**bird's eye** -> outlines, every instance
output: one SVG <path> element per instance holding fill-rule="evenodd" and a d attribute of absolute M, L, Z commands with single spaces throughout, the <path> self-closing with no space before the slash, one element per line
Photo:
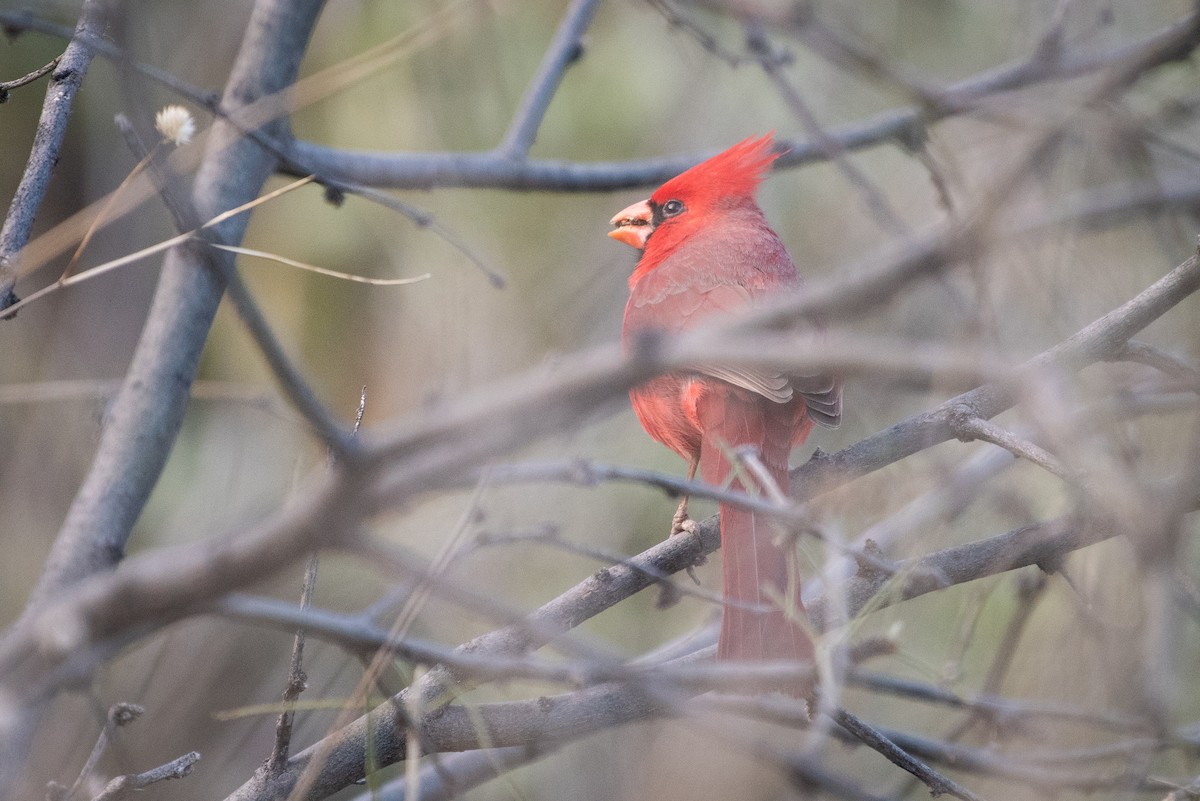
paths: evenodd
<path fill-rule="evenodd" d="M 672 217 L 682 213 L 685 209 L 684 203 L 677 199 L 671 199 L 662 205 L 662 212 L 665 217 Z"/>

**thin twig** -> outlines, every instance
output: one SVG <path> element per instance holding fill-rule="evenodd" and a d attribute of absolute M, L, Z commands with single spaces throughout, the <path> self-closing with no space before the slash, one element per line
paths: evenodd
<path fill-rule="evenodd" d="M 113 191 L 109 193 L 107 198 L 97 214 L 88 227 L 58 280 L 60 284 L 64 282 L 71 277 L 80 258 L 97 231 L 102 226 L 121 194 L 143 171 L 154 157 L 159 144 L 146 153 Z"/>
<path fill-rule="evenodd" d="M 779 486 L 759 456 L 757 448 L 753 446 L 743 446 L 734 450 L 737 460 L 747 468 L 759 486 L 773 504 L 783 506 L 789 505 L 789 501 L 783 488 Z"/>
<path fill-rule="evenodd" d="M 34 220 L 46 194 L 54 168 L 58 163 L 75 97 L 90 64 L 94 51 L 86 40 L 99 37 L 104 27 L 105 3 L 101 0 L 86 0 L 83 4 L 79 19 L 71 40 L 61 57 L 54 62 L 52 79 L 48 87 L 32 150 L 0 232 L 0 311 L 18 300 L 12 291 L 17 275 L 16 265 L 20 253 L 29 240 Z"/>
<path fill-rule="evenodd" d="M 137 720 L 144 712 L 143 707 L 128 703 L 118 703 L 109 708 L 104 725 L 89 756 L 75 781 L 63 797 L 63 801 L 69 801 L 90 779 L 107 748 L 117 728 L 124 726 Z"/>
<path fill-rule="evenodd" d="M 1037 719 L 1046 719 L 1122 733 L 1146 729 L 1146 720 L 1132 715 L 1106 711 L 1094 711 L 1081 707 L 1040 699 L 1033 701 L 1010 698 L 988 693 L 979 693 L 963 696 L 942 687 L 882 673 L 854 669 L 847 673 L 847 682 L 856 686 L 914 701 L 941 705 L 966 710 L 987 721 L 1006 727 Z"/>
<path fill-rule="evenodd" d="M 276 725 L 275 742 L 267 764 L 268 770 L 279 772 L 285 767 L 289 752 L 296 703 L 300 695 L 307 687 L 307 676 L 303 668 L 303 654 L 305 643 L 305 629 L 301 627 L 296 629 L 290 663 L 289 673 L 282 699 L 286 709 L 279 715 Z M 303 581 L 300 605 L 301 613 L 307 611 L 311 606 L 312 595 L 315 587 L 319 560 L 318 555 L 314 552 L 308 558 Z"/>
<path fill-rule="evenodd" d="M 604 191 L 657 185 L 713 154 L 708 153 L 624 162 L 569 163 L 549 160 L 512 160 L 497 157 L 495 153 L 401 153 L 350 151 L 299 141 L 284 144 L 295 174 L 317 173 L 327 178 L 373 186 L 398 188 L 461 187 L 564 191 Z M 965 111 L 983 99 L 1018 88 L 1043 82 L 1067 80 L 1127 62 L 1141 54 L 1149 54 L 1157 64 L 1178 57 L 1180 49 L 1195 46 L 1197 15 L 1190 15 L 1140 40 L 1101 51 L 1084 49 L 1062 55 L 1053 65 L 1027 59 L 998 67 L 940 90 L 936 104 L 887 111 L 861 121 L 829 130 L 828 135 L 844 150 L 855 150 L 898 141 L 922 141 L 928 124 Z M 775 163 L 783 169 L 826 159 L 825 151 L 814 142 L 779 140 L 777 144 L 788 151 Z"/>
<path fill-rule="evenodd" d="M 1109 357 L 1109 361 L 1129 361 L 1147 365 L 1180 382 L 1194 392 L 1200 393 L 1200 367 L 1178 356 L 1137 340 L 1129 340 L 1123 347 Z"/>
<path fill-rule="evenodd" d="M 398 213 L 410 220 L 420 228 L 429 230 L 461 254 L 485 275 L 491 285 L 498 290 L 507 286 L 508 280 L 504 273 L 483 256 L 462 237 L 429 213 L 377 189 L 361 184 L 349 183 L 339 184 L 323 177 L 320 182 L 328 188 L 333 187 L 361 197 Z"/>
<path fill-rule="evenodd" d="M 983 801 L 982 797 L 934 770 L 902 749 L 882 733 L 845 709 L 838 708 L 831 713 L 831 718 L 865 744 L 878 752 L 890 761 L 913 775 L 924 783 L 935 797 L 945 794 L 967 801 Z"/>
<path fill-rule="evenodd" d="M 183 778 L 190 774 L 194 766 L 201 758 L 200 753 L 194 751 L 183 755 L 163 765 L 143 773 L 121 776 L 114 779 L 92 801 L 120 801 L 156 783 L 167 780 Z"/>
<path fill-rule="evenodd" d="M 749 24 L 747 32 L 748 46 L 756 56 L 761 67 L 807 133 L 810 142 L 821 151 L 824 158 L 833 163 L 857 192 L 871 215 L 886 233 L 902 236 L 908 229 L 881 191 L 870 179 L 847 155 L 847 149 L 823 127 L 815 114 L 783 71 L 781 63 L 782 59 L 760 26 Z"/>
<path fill-rule="evenodd" d="M 264 314 L 242 280 L 231 259 L 222 256 L 217 247 L 206 247 L 207 244 L 228 246 L 214 226 L 205 222 L 190 199 L 175 189 L 175 181 L 163 160 L 151 158 L 149 170 L 164 204 L 174 219 L 181 236 L 194 240 L 199 257 L 223 279 L 227 293 L 277 379 L 281 389 L 326 445 L 339 458 L 349 458 L 353 440 L 343 433 L 334 418 L 317 398 L 316 394 L 285 351 L 267 322 Z M 147 151 L 127 118 L 118 117 L 118 126 L 135 155 L 144 157 Z M 223 222 L 231 218 L 238 209 L 232 209 L 220 216 Z"/>
<path fill-rule="evenodd" d="M 599 0 L 572 0 L 544 56 L 537 72 L 525 94 L 511 123 L 496 151 L 500 157 L 513 160 L 524 160 L 535 140 L 538 129 L 566 71 L 583 53 L 582 39 L 599 5 Z"/>
<path fill-rule="evenodd" d="M 966 415 L 989 419 L 1014 405 L 1018 399 L 1014 387 L 1002 382 L 991 382 L 950 399 L 931 410 L 908 418 L 837 453 L 825 454 L 791 471 L 791 497 L 798 503 L 815 494 L 843 484 L 954 437 L 951 417 Z M 1027 361 L 1019 371 L 1061 370 L 1072 372 L 1119 351 L 1127 340 L 1200 287 L 1200 259 L 1193 255 L 1131 300 L 1096 320 L 1065 340 Z"/>
<path fill-rule="evenodd" d="M 1026 459 L 1067 482 L 1073 483 L 1078 480 L 1055 456 L 1034 443 L 1011 432 L 990 420 L 974 417 L 969 417 L 965 419 L 952 421 L 957 438 L 964 442 L 979 440 L 985 441 L 1007 450 L 1015 456 Z"/>
<path fill-rule="evenodd" d="M 5 82 L 0 82 L 0 103 L 7 102 L 10 91 L 31 83 L 39 79 L 57 67 L 63 56 L 58 56 L 45 65 L 40 67 L 20 78 Z"/>

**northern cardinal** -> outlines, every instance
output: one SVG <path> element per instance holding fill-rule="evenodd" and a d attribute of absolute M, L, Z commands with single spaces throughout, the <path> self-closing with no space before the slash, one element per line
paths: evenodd
<path fill-rule="evenodd" d="M 756 188 L 777 157 L 770 134 L 741 142 L 663 184 L 648 199 L 629 206 L 612 218 L 609 236 L 642 251 L 629 281 L 630 295 L 624 314 L 622 341 L 627 346 L 643 331 L 678 332 L 747 308 L 763 300 L 799 290 L 801 282 L 793 262 L 755 201 Z M 705 483 L 746 491 L 755 484 L 747 469 L 733 469 L 737 449 L 751 445 L 776 485 L 786 492 L 788 453 L 807 438 L 815 422 L 832 428 L 840 423 L 842 400 L 841 381 L 836 375 L 788 375 L 782 371 L 732 366 L 706 366 L 653 379 L 631 391 L 632 406 L 645 432 L 689 461 L 689 479 L 698 468 Z M 795 617 L 802 612 L 798 579 L 788 571 L 789 554 L 768 519 L 730 504 L 720 504 L 724 583 L 725 605 L 718 647 L 719 660 L 810 660 L 814 645 Z M 686 527 L 686 497 L 675 517 L 672 535 Z"/>

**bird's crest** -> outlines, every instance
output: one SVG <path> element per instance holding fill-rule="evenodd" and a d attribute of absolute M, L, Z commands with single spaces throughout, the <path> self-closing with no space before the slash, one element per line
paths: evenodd
<path fill-rule="evenodd" d="M 663 202 L 678 194 L 701 187 L 715 196 L 723 198 L 752 198 L 762 180 L 780 154 L 773 148 L 773 131 L 761 137 L 750 137 L 701 163 L 696 165 L 663 184 L 652 196 L 653 201 Z"/>

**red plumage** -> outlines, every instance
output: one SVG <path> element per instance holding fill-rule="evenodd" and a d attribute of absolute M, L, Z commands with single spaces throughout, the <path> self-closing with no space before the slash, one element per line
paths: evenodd
<path fill-rule="evenodd" d="M 625 311 L 622 340 L 627 344 L 640 330 L 679 332 L 724 315 L 736 313 L 777 294 L 797 291 L 802 283 L 790 258 L 754 200 L 756 189 L 776 157 L 769 135 L 745 140 L 663 184 L 647 201 L 635 204 L 614 217 L 613 237 L 644 250 L 629 280 L 630 297 Z M 841 383 L 835 375 L 796 376 L 763 369 L 705 367 L 694 372 L 661 376 L 631 391 L 632 405 L 646 433 L 687 459 L 707 483 L 722 486 L 731 480 L 731 454 L 737 446 L 753 445 L 777 485 L 786 491 L 788 452 L 806 439 L 815 422 L 833 426 L 841 419 Z M 788 568 L 789 555 L 769 520 L 731 505 L 720 505 L 726 600 L 717 656 L 723 659 L 812 659 L 812 642 L 795 620 L 802 611 L 798 577 Z M 729 485 L 745 492 L 740 474 Z M 752 611 L 749 606 L 773 606 L 768 613 Z"/>

